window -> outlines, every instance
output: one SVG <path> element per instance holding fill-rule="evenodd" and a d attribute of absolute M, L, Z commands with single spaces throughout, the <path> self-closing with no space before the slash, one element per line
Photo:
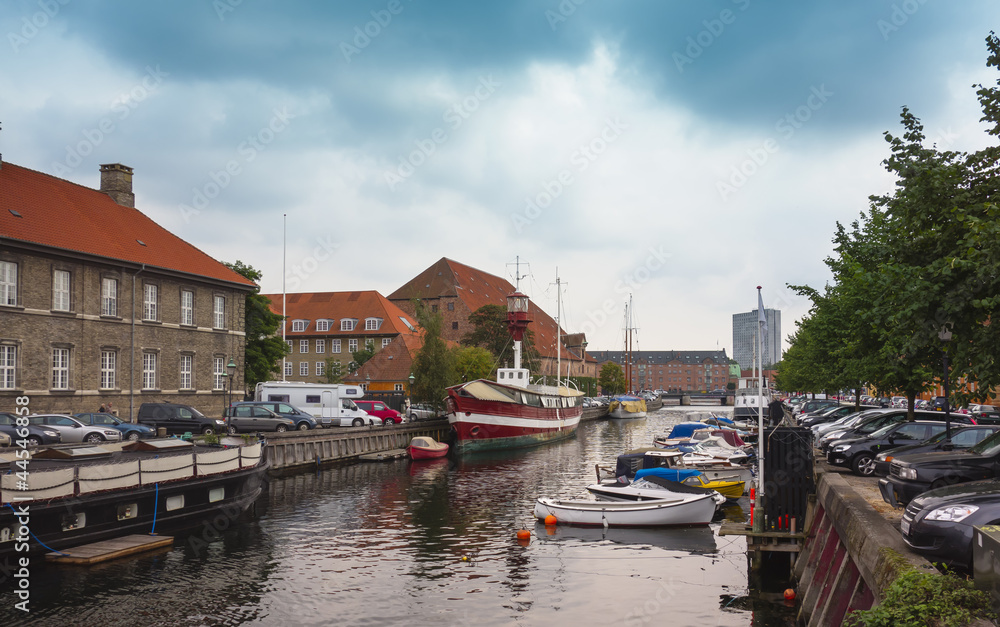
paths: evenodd
<path fill-rule="evenodd" d="M 392 339 L 393 338 L 383 338 L 382 341 L 382 348 L 386 347 L 387 346 L 391 343 Z"/>
<path fill-rule="evenodd" d="M 69 356 L 70 350 L 67 348 L 53 348 L 52 357 L 52 389 L 59 390 L 69 389 Z"/>
<path fill-rule="evenodd" d="M 226 300 L 224 296 L 216 295 L 213 300 L 214 304 L 213 309 L 213 327 L 217 329 L 225 329 L 226 327 L 225 321 L 226 317 Z"/>
<path fill-rule="evenodd" d="M 299 351 L 301 354 L 305 354 L 309 352 L 309 340 L 305 339 L 304 340 L 300 340 Z"/>
<path fill-rule="evenodd" d="M 288 349 L 288 353 L 291 353 L 293 349 L 293 345 L 292 340 L 286 340 L 286 342 Z"/>
<path fill-rule="evenodd" d="M 8 305 L 12 306 L 17 305 L 17 264 L 10 262 L 0 262 L 0 305 Z"/>
<path fill-rule="evenodd" d="M 454 303 L 452 302 L 448 302 L 447 305 L 447 310 L 449 311 L 453 311 L 454 309 Z"/>
<path fill-rule="evenodd" d="M 394 384 L 394 391 L 400 392 L 404 391 L 404 387 L 403 384 L 397 383 L 398 384 Z"/>
<path fill-rule="evenodd" d="M 150 352 L 143 353 L 142 376 L 142 389 L 147 390 L 152 390 L 157 389 L 157 354 Z"/>
<path fill-rule="evenodd" d="M 293 364 L 289 361 L 285 361 L 284 366 L 284 377 L 288 377 L 292 376 L 293 372 Z"/>
<path fill-rule="evenodd" d="M 341 353 L 341 339 L 332 339 L 331 342 L 331 353 L 336 354 Z"/>
<path fill-rule="evenodd" d="M 117 353 L 113 350 L 101 350 L 101 357 L 100 389 L 112 389 L 116 388 L 116 371 Z"/>
<path fill-rule="evenodd" d="M 118 281 L 113 278 L 102 278 L 101 315 L 115 317 L 118 315 L 117 310 L 117 287 Z"/>
<path fill-rule="evenodd" d="M 438 305 L 436 304 L 432 304 L 431 309 L 432 312 L 437 312 L 438 310 Z"/>
<path fill-rule="evenodd" d="M 17 347 L 13 345 L 0 345 L 0 389 L 15 389 L 16 381 L 16 365 Z"/>
<path fill-rule="evenodd" d="M 377 330 L 380 328 L 382 322 L 382 318 L 367 318 L 365 322 L 365 329 L 370 331 Z"/>
<path fill-rule="evenodd" d="M 158 320 L 158 286 L 153 284 L 144 284 L 143 319 L 147 321 L 154 321 Z"/>
<path fill-rule="evenodd" d="M 358 349 L 358 340 L 356 339 L 349 339 L 348 350 L 348 351 L 352 353 L 357 351 Z"/>
<path fill-rule="evenodd" d="M 457 330 L 459 328 L 459 324 L 457 321 L 453 321 L 455 322 L 452 322 L 452 328 L 453 330 Z"/>
<path fill-rule="evenodd" d="M 316 331 L 320 332 L 324 332 L 329 331 L 330 325 L 330 320 L 325 319 L 317 320 L 316 327 Z"/>
<path fill-rule="evenodd" d="M 189 355 L 180 355 L 180 374 L 179 389 L 192 389 L 192 374 L 193 356 Z"/>
<path fill-rule="evenodd" d="M 213 356 L 213 390 L 225 390 L 225 379 L 226 375 L 224 357 L 220 356 Z"/>
<path fill-rule="evenodd" d="M 321 339 L 316 339 L 316 353 L 319 354 L 325 353 L 325 340 Z"/>
<path fill-rule="evenodd" d="M 292 324 L 292 332 L 304 332 L 307 327 L 307 320 L 294 320 Z"/>
<path fill-rule="evenodd" d="M 309 362 L 300 362 L 299 367 L 299 376 L 309 376 Z"/>
<path fill-rule="evenodd" d="M 356 319 L 341 319 L 341 331 L 353 331 L 356 325 L 357 321 Z"/>
<path fill-rule="evenodd" d="M 70 272 L 62 270 L 55 270 L 53 274 L 53 282 L 52 309 L 58 311 L 70 311 Z"/>
<path fill-rule="evenodd" d="M 181 309 L 181 313 L 180 324 L 185 325 L 194 326 L 193 306 L 194 292 L 187 290 L 183 290 L 181 293 L 181 301 L 180 305 Z"/>
<path fill-rule="evenodd" d="M 321 361 L 317 361 L 315 364 L 315 372 L 316 376 L 324 376 L 325 372 L 325 362 Z"/>

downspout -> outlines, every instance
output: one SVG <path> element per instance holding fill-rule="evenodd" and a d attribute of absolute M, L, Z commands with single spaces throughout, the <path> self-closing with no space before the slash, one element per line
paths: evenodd
<path fill-rule="evenodd" d="M 145 264 L 142 264 L 140 269 L 136 271 L 132 278 L 131 333 L 130 364 L 130 390 L 129 394 L 130 406 L 129 418 L 130 422 L 136 422 L 134 410 L 134 376 L 135 354 L 135 288 L 136 278 L 145 268 Z"/>

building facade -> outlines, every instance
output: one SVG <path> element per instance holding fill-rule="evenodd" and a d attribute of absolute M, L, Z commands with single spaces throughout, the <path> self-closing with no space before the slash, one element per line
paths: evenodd
<path fill-rule="evenodd" d="M 17 398 L 27 398 L 31 413 L 96 411 L 103 404 L 124 419 L 132 419 L 141 403 L 165 401 L 190 404 L 210 416 L 221 416 L 230 389 L 243 389 L 245 298 L 255 284 L 167 231 L 134 208 L 131 168 L 119 164 L 101 165 L 101 190 L 91 189 L 5 162 L 0 167 L 0 407 L 12 411 Z M 236 367 L 231 381 L 226 367 L 231 361 Z"/>
<path fill-rule="evenodd" d="M 730 373 L 729 360 L 724 350 L 720 351 L 632 351 L 630 391 L 649 390 L 663 390 L 670 393 L 687 392 L 708 392 L 721 389 L 725 390 L 733 379 Z M 590 353 L 599 363 L 598 368 L 609 362 L 618 363 L 625 371 L 626 361 L 626 351 L 600 351 Z"/>
<path fill-rule="evenodd" d="M 758 310 L 733 315 L 733 344 L 734 358 L 743 369 L 753 368 L 756 362 L 759 321 Z M 781 343 L 781 310 L 764 308 L 765 318 L 767 322 L 767 330 L 763 337 L 762 355 L 764 367 L 775 365 L 780 362 L 782 356 Z"/>

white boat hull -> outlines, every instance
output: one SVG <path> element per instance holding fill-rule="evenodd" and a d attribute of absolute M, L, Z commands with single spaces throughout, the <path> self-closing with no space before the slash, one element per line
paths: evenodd
<path fill-rule="evenodd" d="M 647 415 L 646 411 L 634 412 L 630 412 L 619 405 L 609 412 L 609 417 L 617 419 L 634 419 L 643 418 Z"/>
<path fill-rule="evenodd" d="M 616 484 L 594 484 L 587 486 L 587 490 L 600 500 L 615 501 L 646 501 L 675 498 L 682 498 L 690 495 L 690 493 L 676 492 L 664 487 L 636 487 L 632 484 L 624 485 Z M 712 497 L 717 506 L 724 504 L 727 498 L 713 490 Z"/>
<path fill-rule="evenodd" d="M 716 504 L 711 494 L 687 496 L 686 497 L 644 501 L 576 501 L 538 498 L 533 513 L 541 521 L 551 514 L 561 524 L 588 526 L 608 526 L 646 527 L 707 525 L 715 514 Z"/>

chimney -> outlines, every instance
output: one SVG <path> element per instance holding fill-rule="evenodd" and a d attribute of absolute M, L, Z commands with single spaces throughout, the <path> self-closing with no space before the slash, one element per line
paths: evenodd
<path fill-rule="evenodd" d="M 104 164 L 100 166 L 101 178 L 100 191 L 107 194 L 118 204 L 125 207 L 134 208 L 135 197 L 132 191 L 132 182 L 133 168 L 120 164 Z"/>

